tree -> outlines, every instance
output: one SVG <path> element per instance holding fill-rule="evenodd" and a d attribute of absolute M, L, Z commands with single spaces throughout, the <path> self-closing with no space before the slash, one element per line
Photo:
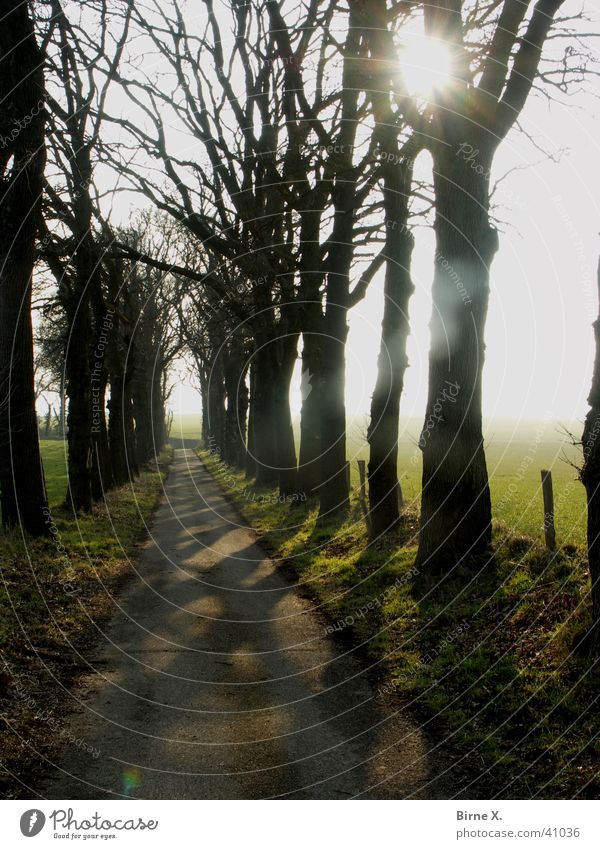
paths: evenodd
<path fill-rule="evenodd" d="M 173 0 L 168 5 L 152 3 L 135 9 L 136 25 L 160 56 L 172 78 L 173 92 L 164 91 L 164 82 L 141 77 L 135 68 L 120 80 L 141 119 L 112 118 L 147 156 L 160 162 L 169 186 L 107 146 L 114 165 L 135 187 L 190 230 L 202 250 L 222 262 L 234 263 L 252 288 L 249 322 L 255 343 L 251 364 L 250 431 L 257 481 L 262 484 L 278 481 L 283 495 L 298 489 L 296 452 L 288 397 L 301 331 L 304 335 L 306 367 L 317 393 L 303 411 L 301 465 L 309 471 L 302 481 L 310 491 L 315 488 L 320 442 L 315 408 L 322 381 L 328 387 L 326 408 L 336 413 L 328 458 L 343 471 L 329 477 L 345 482 L 345 414 L 338 378 L 342 379 L 347 304 L 336 316 L 335 292 L 329 300 L 328 316 L 322 317 L 322 281 L 334 289 L 336 280 L 346 287 L 358 239 L 354 225 L 362 194 L 353 194 L 363 173 L 350 150 L 358 124 L 346 121 L 355 95 L 336 88 L 329 94 L 324 93 L 326 76 L 341 50 L 328 30 L 336 4 L 312 2 L 304 9 L 293 8 L 294 23 L 287 23 L 280 3 L 267 2 L 264 7 L 237 3 L 230 8 L 234 37 L 228 42 L 222 31 L 223 19 L 206 0 L 207 25 L 200 33 L 188 25 L 181 5 Z M 202 154 L 194 158 L 179 156 L 164 129 L 166 122 L 173 123 L 199 143 Z M 342 352 L 335 350 L 334 359 L 342 358 L 342 371 L 320 353 L 320 341 L 337 321 Z M 303 81 L 303 66 L 314 58 L 316 86 L 310 99 Z M 349 168 L 355 173 L 353 193 L 343 191 Z M 337 191 L 334 213 L 327 221 L 327 200 Z M 354 209 L 343 210 L 351 193 Z M 357 26 L 352 28 L 352 39 L 361 40 Z M 327 482 L 320 494 L 325 500 L 329 486 Z M 329 368 L 329 376 L 313 372 Z M 346 109 L 337 106 L 345 97 Z M 340 158 L 338 144 L 345 145 Z"/>
<path fill-rule="evenodd" d="M 71 22 L 59 0 L 52 0 L 48 38 L 48 60 L 50 83 L 49 104 L 52 124 L 51 145 L 53 172 L 46 185 L 48 217 L 54 218 L 55 228 L 43 254 L 56 277 L 59 301 L 67 319 L 67 343 L 65 347 L 65 370 L 68 411 L 67 419 L 69 498 L 74 510 L 90 511 L 93 498 L 99 498 L 113 483 L 106 419 L 107 364 L 104 356 L 97 356 L 98 345 L 111 327 L 109 307 L 106 301 L 102 243 L 94 229 L 94 157 L 101 129 L 103 106 L 127 40 L 131 3 L 126 3 L 122 26 L 116 33 L 113 54 L 107 57 L 108 32 L 113 23 L 102 2 L 86 6 L 83 21 Z M 104 71 L 103 82 L 99 83 L 99 68 Z"/>
<path fill-rule="evenodd" d="M 35 256 L 35 240 L 40 217 L 45 161 L 45 90 L 43 72 L 43 57 L 36 41 L 28 4 L 1 0 L 0 6 L 0 164 L 2 176 L 0 214 L 0 311 L 2 318 L 0 333 L 0 493 L 3 524 L 9 526 L 20 525 L 32 535 L 48 534 L 46 516 L 47 500 L 39 447 L 34 382 L 33 339 L 31 312 L 32 278 Z"/>
<path fill-rule="evenodd" d="M 370 9 L 375 25 L 370 35 L 370 54 L 373 65 L 372 100 L 376 123 L 375 134 L 378 149 L 382 152 L 382 166 L 385 226 L 386 230 L 385 253 L 384 311 L 376 383 L 372 397 L 370 423 L 367 436 L 370 449 L 368 471 L 371 534 L 376 537 L 394 528 L 399 522 L 402 496 L 398 476 L 398 445 L 400 401 L 408 362 L 406 348 L 410 328 L 408 312 L 409 302 L 414 289 L 411 277 L 411 263 L 414 239 L 409 226 L 414 161 L 423 144 L 417 134 L 409 131 L 391 107 L 390 95 L 398 59 L 392 33 L 388 28 L 388 18 L 385 0 L 371 4 Z"/>
<path fill-rule="evenodd" d="M 591 582 L 592 614 L 592 626 L 589 639 L 589 648 L 595 656 L 600 655 L 600 260 L 597 274 L 599 302 L 599 315 L 594 323 L 595 355 L 592 383 L 588 400 L 590 408 L 585 421 L 582 440 L 584 462 L 580 474 L 581 480 L 585 487 L 587 502 L 587 537 L 588 559 Z"/>
<path fill-rule="evenodd" d="M 453 72 L 452 83 L 438 91 L 426 115 L 434 173 L 436 248 L 426 425 L 419 440 L 423 455 L 421 522 L 418 561 L 429 570 L 448 569 L 465 556 L 485 552 L 491 541 L 491 504 L 482 430 L 482 377 L 485 327 L 488 305 L 490 267 L 498 246 L 497 233 L 490 221 L 490 174 L 496 150 L 521 113 L 538 72 L 542 49 L 562 0 L 539 0 L 534 4 L 517 0 L 507 0 L 488 11 L 488 22 L 480 34 L 480 49 L 474 63 L 466 45 L 463 20 L 464 5 L 460 0 L 449 0 L 423 9 L 427 35 L 442 41 L 451 53 Z"/>

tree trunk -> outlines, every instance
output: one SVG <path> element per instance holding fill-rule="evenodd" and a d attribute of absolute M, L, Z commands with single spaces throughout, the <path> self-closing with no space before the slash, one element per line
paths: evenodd
<path fill-rule="evenodd" d="M 588 400 L 590 407 L 585 423 L 582 440 L 584 461 L 581 473 L 581 479 L 585 487 L 587 500 L 587 537 L 588 559 L 591 582 L 592 624 L 588 641 L 591 653 L 595 656 L 600 656 L 600 313 L 594 324 L 595 352 L 594 367 L 591 388 Z M 600 262 L 598 268 L 598 290 L 600 306 Z"/>
<path fill-rule="evenodd" d="M 65 366 L 66 376 L 66 391 L 68 399 L 67 428 L 68 452 L 68 473 L 69 485 L 67 497 L 76 513 L 81 510 L 87 512 L 91 510 L 92 502 L 91 474 L 92 464 L 92 434 L 93 420 L 91 378 L 89 359 L 90 320 L 88 303 L 86 298 L 82 303 L 71 303 L 67 309 L 69 336 L 67 341 Z"/>
<path fill-rule="evenodd" d="M 455 135 L 448 134 L 445 139 L 448 144 L 436 148 L 434 159 L 434 177 L 436 197 L 436 253 L 429 365 L 429 388 L 425 423 L 420 439 L 423 461 L 422 507 L 418 560 L 422 567 L 436 571 L 450 569 L 464 557 L 486 551 L 491 541 L 491 505 L 482 429 L 482 372 L 484 360 L 484 334 L 489 295 L 489 270 L 498 245 L 497 233 L 489 224 L 489 172 L 493 152 L 481 137 L 473 140 L 479 156 L 476 169 L 459 151 L 467 136 L 462 121 Z"/>
<path fill-rule="evenodd" d="M 254 413 L 255 405 L 256 379 L 256 369 L 255 365 L 251 360 L 249 370 L 249 403 L 248 414 L 247 437 L 247 445 L 245 466 L 246 478 L 253 478 L 256 474 L 256 470 L 254 432 L 254 421 L 255 417 Z"/>
<path fill-rule="evenodd" d="M 106 398 L 109 376 L 108 366 L 112 352 L 117 344 L 113 313 L 107 308 L 98 285 L 93 295 L 94 337 L 95 342 L 91 357 L 92 406 L 93 414 L 92 439 L 92 497 L 96 500 L 102 498 L 105 492 L 114 487 L 114 477 L 106 417 Z"/>
<path fill-rule="evenodd" d="M 385 252 L 386 264 L 384 291 L 384 308 L 376 385 L 373 393 L 368 438 L 370 449 L 368 471 L 370 512 L 369 529 L 375 538 L 396 526 L 400 518 L 401 494 L 397 468 L 400 403 L 408 361 L 406 350 L 410 328 L 408 312 L 410 298 L 414 290 L 410 272 L 414 239 L 408 229 L 414 157 L 418 150 L 414 137 L 406 150 L 401 152 L 393 114 L 390 109 L 390 63 L 396 59 L 395 46 L 389 32 L 385 0 L 376 0 L 370 6 L 376 25 L 370 34 L 371 56 L 375 67 L 372 90 L 374 115 L 377 122 L 375 137 L 385 155 L 382 167 L 386 236 Z"/>
<path fill-rule="evenodd" d="M 370 514 L 372 534 L 376 537 L 393 528 L 400 519 L 400 493 L 398 475 L 398 446 L 400 401 L 403 389 L 405 372 L 408 364 L 406 349 L 410 329 L 408 311 L 409 302 L 414 290 L 410 272 L 410 266 L 414 241 L 412 236 L 406 229 L 406 218 L 388 217 L 388 232 L 393 234 L 387 240 L 386 256 L 387 260 L 384 293 L 384 310 L 377 378 L 371 405 L 371 415 L 368 437 L 370 451 L 368 469 Z M 398 222 L 402 230 L 392 228 L 390 222 Z"/>
<path fill-rule="evenodd" d="M 279 349 L 278 366 L 275 371 L 274 394 L 274 412 L 277 446 L 277 456 L 279 487 L 280 496 L 285 497 L 296 494 L 298 485 L 297 470 L 297 459 L 290 404 L 290 387 L 294 369 L 297 358 L 298 334 L 288 334 L 279 339 Z"/>
<path fill-rule="evenodd" d="M 0 30 L 0 133 L 5 143 L 0 156 L 2 180 L 2 203 L 0 209 L 0 369 L 0 492 L 3 525 L 11 527 L 19 524 L 32 535 L 49 534 L 46 518 L 47 499 L 39 445 L 38 426 L 35 402 L 31 300 L 32 276 L 35 258 L 35 239 L 39 223 L 45 161 L 43 58 L 36 43 L 27 4 L 0 0 L 2 23 Z"/>
<path fill-rule="evenodd" d="M 257 348 L 254 358 L 254 376 L 252 418 L 253 448 L 255 460 L 256 482 L 258 486 L 268 486 L 278 482 L 278 451 L 275 421 L 275 377 L 277 366 L 275 353 L 275 344 L 272 340 L 261 335 L 257 341 Z"/>
<path fill-rule="evenodd" d="M 350 273 L 354 252 L 354 219 L 356 210 L 357 172 L 353 165 L 358 119 L 358 91 L 362 88 L 361 77 L 363 70 L 359 58 L 367 21 L 367 10 L 357 3 L 352 3 L 350 7 L 349 30 L 345 45 L 344 56 L 341 120 L 341 129 L 335 148 L 340 151 L 333 162 L 335 181 L 332 194 L 334 218 L 327 268 L 326 302 L 323 326 L 321 369 L 319 390 L 321 399 L 321 442 L 323 481 L 320 490 L 320 517 L 327 517 L 345 509 L 349 500 L 349 485 L 346 466 L 345 349 L 348 334 L 347 315 L 349 300 Z"/>
<path fill-rule="evenodd" d="M 159 356 L 153 363 L 154 370 L 153 373 L 153 382 L 151 402 L 152 416 L 152 458 L 156 457 L 164 447 L 167 441 L 166 414 L 166 407 L 164 385 L 164 369 Z"/>
<path fill-rule="evenodd" d="M 226 404 L 226 395 L 223 371 L 223 359 L 218 352 L 211 359 L 209 370 L 209 377 L 207 395 L 207 408 L 208 412 L 207 431 L 207 439 L 210 450 L 224 459 L 225 455 Z"/>
<path fill-rule="evenodd" d="M 322 480 L 321 474 L 320 391 L 320 378 L 321 339 L 318 331 L 322 317 L 320 304 L 308 304 L 306 312 L 310 311 L 311 315 L 306 319 L 303 334 L 302 369 L 302 404 L 300 422 L 300 446 L 298 480 L 298 489 L 307 496 L 315 494 L 318 490 Z"/>
<path fill-rule="evenodd" d="M 248 393 L 246 384 L 247 360 L 244 349 L 234 342 L 230 346 L 225 358 L 224 373 L 227 407 L 225 415 L 225 460 L 230 465 L 245 468 L 246 421 L 248 401 Z"/>
<path fill-rule="evenodd" d="M 97 423 L 92 426 L 92 469 L 91 473 L 92 479 L 92 496 L 94 500 L 102 499 L 105 492 L 113 488 L 115 483 L 110 449 L 106 416 L 106 395 L 108 380 L 108 372 L 103 372 L 100 382 L 94 391 L 98 393 L 93 405 L 95 408 L 96 402 L 100 413 L 94 413 L 97 417 Z"/>

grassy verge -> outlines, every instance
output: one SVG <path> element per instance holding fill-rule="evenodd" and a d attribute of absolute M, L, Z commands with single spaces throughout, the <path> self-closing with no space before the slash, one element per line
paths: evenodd
<path fill-rule="evenodd" d="M 356 497 L 345 519 L 318 524 L 316 502 L 280 503 L 276 491 L 250 487 L 241 474 L 224 469 L 206 452 L 200 456 L 271 551 L 284 560 L 308 594 L 320 603 L 330 623 L 328 632 L 361 646 L 367 660 L 380 672 L 382 688 L 396 701 L 412 711 L 454 762 L 451 781 L 464 798 L 572 798 L 598 798 L 600 682 L 597 667 L 577 649 L 589 625 L 588 578 L 583 551 L 569 544 L 552 557 L 530 538 L 512 535 L 506 526 L 496 525 L 493 560 L 457 570 L 437 581 L 415 571 L 417 514 L 408 511 L 403 528 L 395 537 L 369 546 Z"/>
<path fill-rule="evenodd" d="M 19 531 L 0 536 L 0 731 L 1 797 L 31 796 L 27 789 L 27 780 L 44 767 L 44 758 L 51 760 L 57 744 L 81 745 L 81 741 L 67 740 L 64 722 L 65 706 L 74 703 L 66 695 L 81 675 L 93 671 L 84 658 L 90 656 L 89 648 L 98 634 L 98 627 L 114 608 L 113 595 L 132 572 L 131 564 L 161 493 L 172 451 L 168 449 L 131 484 L 108 493 L 104 502 L 95 505 L 92 514 L 75 517 L 65 507 L 51 506 L 51 520 L 55 533 L 54 539 L 24 541 Z M 46 472 L 50 485 L 54 479 L 47 464 Z"/>

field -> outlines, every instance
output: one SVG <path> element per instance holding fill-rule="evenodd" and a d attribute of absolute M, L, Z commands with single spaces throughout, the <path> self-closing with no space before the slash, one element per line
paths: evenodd
<path fill-rule="evenodd" d="M 553 475 L 557 540 L 561 544 L 569 543 L 581 545 L 585 543 L 585 496 L 583 486 L 577 481 L 577 472 L 570 463 L 579 464 L 581 452 L 572 446 L 564 432 L 562 423 L 554 421 L 524 422 L 512 422 L 508 420 L 496 420 L 486 425 L 486 450 L 491 486 L 494 519 L 516 534 L 526 535 L 538 540 L 542 537 L 543 512 L 540 473 L 541 469 L 551 469 Z M 403 422 L 399 448 L 399 471 L 406 503 L 418 505 L 421 482 L 421 455 L 417 445 L 421 423 L 413 419 Z M 368 459 L 368 450 L 362 435 L 366 430 L 366 422 L 354 422 L 349 425 L 348 456 L 351 461 L 353 486 L 358 486 L 358 473 L 355 459 Z M 200 437 L 199 417 L 194 416 L 181 416 L 174 421 L 171 435 L 191 439 Z M 570 431 L 580 433 L 581 423 L 565 423 Z"/>
<path fill-rule="evenodd" d="M 48 498 L 51 507 L 61 504 L 64 500 L 67 489 L 66 442 L 59 440 L 41 440 L 41 449 L 45 475 Z"/>

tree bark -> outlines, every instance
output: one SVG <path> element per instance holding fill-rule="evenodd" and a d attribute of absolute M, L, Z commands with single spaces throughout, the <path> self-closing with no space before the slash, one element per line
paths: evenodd
<path fill-rule="evenodd" d="M 437 147 L 434 156 L 434 178 L 436 198 L 436 253 L 429 365 L 429 387 L 425 423 L 420 439 L 423 461 L 421 521 L 418 561 L 422 566 L 435 571 L 451 568 L 464 557 L 486 551 L 491 541 L 491 505 L 482 429 L 482 373 L 484 361 L 484 332 L 489 300 L 489 272 L 498 244 L 497 233 L 489 223 L 489 178 L 493 149 L 482 136 L 468 135 L 466 122 L 459 122 L 454 133 L 445 133 L 446 144 Z M 459 150 L 468 140 L 478 152 L 477 168 Z"/>
<path fill-rule="evenodd" d="M 320 416 L 321 400 L 319 384 L 320 380 L 321 340 L 319 332 L 322 316 L 320 304 L 308 304 L 306 312 L 310 311 L 313 315 L 304 321 L 302 361 L 302 402 L 300 422 L 300 444 L 298 478 L 298 489 L 307 496 L 317 493 L 322 480 L 321 475 L 321 449 Z"/>
<path fill-rule="evenodd" d="M 344 52 L 343 87 L 341 125 L 334 171 L 335 179 L 332 195 L 334 211 L 334 220 L 328 259 L 325 314 L 323 320 L 322 356 L 319 390 L 321 399 L 321 453 L 323 472 L 320 490 L 320 517 L 327 517 L 345 509 L 349 500 L 349 485 L 346 467 L 345 352 L 348 331 L 347 318 L 351 267 L 354 254 L 354 222 L 358 174 L 353 164 L 358 120 L 358 92 L 361 86 L 360 50 L 365 22 L 360 5 L 354 2 L 350 4 L 349 29 Z"/>
<path fill-rule="evenodd" d="M 246 384 L 246 377 L 248 365 L 246 354 L 243 347 L 232 341 L 225 357 L 224 374 L 227 405 L 225 416 L 225 459 L 228 464 L 240 468 L 245 468 L 246 437 L 246 422 L 248 403 L 248 392 Z"/>
<path fill-rule="evenodd" d="M 32 276 L 35 258 L 35 238 L 38 231 L 45 162 L 44 130 L 45 124 L 44 99 L 43 58 L 36 42 L 27 4 L 0 0 L 1 25 L 0 32 L 0 133 L 3 141 L 0 157 L 2 180 L 2 203 L 0 207 L 0 365 L 0 492 L 3 525 L 10 527 L 19 524 L 32 535 L 49 534 L 46 518 L 47 499 L 40 452 L 35 398 L 31 298 Z"/>
<path fill-rule="evenodd" d="M 290 388 L 294 369 L 297 358 L 298 334 L 290 333 L 282 337 L 279 341 L 279 353 L 274 385 L 274 411 L 276 432 L 279 491 L 282 498 L 296 494 L 298 486 L 297 459 L 290 404 Z"/>
<path fill-rule="evenodd" d="M 400 520 L 400 486 L 398 478 L 398 446 L 400 403 L 408 360 L 406 350 L 410 328 L 408 311 L 410 299 L 414 290 L 410 270 L 414 239 L 407 229 L 408 210 L 400 186 L 394 189 L 388 184 L 385 190 L 390 196 L 386 204 L 388 235 L 386 249 L 386 271 L 384 289 L 384 310 L 376 385 L 372 396 L 370 425 L 368 430 L 369 454 L 368 476 L 371 529 L 373 536 L 377 537 L 394 528 Z"/>
<path fill-rule="evenodd" d="M 81 511 L 90 512 L 92 504 L 92 434 L 93 420 L 89 341 L 91 332 L 88 299 L 84 298 L 83 303 L 77 304 L 70 299 L 66 309 L 69 331 L 66 349 L 65 367 L 66 379 L 66 392 L 68 400 L 67 425 L 68 457 L 68 498 L 75 512 Z"/>
<path fill-rule="evenodd" d="M 581 472 L 581 479 L 586 491 L 587 507 L 587 538 L 588 560 L 591 582 L 592 622 L 588 641 L 590 652 L 596 657 L 600 656 L 600 308 L 599 314 L 593 326 L 595 342 L 595 356 L 592 382 L 588 401 L 590 409 L 586 417 L 582 439 L 584 463 Z M 598 291 L 600 307 L 600 261 L 598 267 Z"/>
<path fill-rule="evenodd" d="M 255 462 L 256 483 L 260 486 L 269 486 L 278 482 L 278 456 L 275 405 L 275 375 L 277 366 L 274 341 L 262 334 L 257 338 L 257 346 L 253 361 L 254 369 L 252 419 L 253 447 Z"/>

